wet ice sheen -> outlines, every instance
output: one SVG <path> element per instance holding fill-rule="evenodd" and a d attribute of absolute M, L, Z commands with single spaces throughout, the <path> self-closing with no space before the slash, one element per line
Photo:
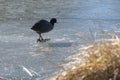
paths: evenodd
<path fill-rule="evenodd" d="M 95 33 L 99 34 L 103 34 L 103 30 L 107 30 L 106 33 L 113 32 L 117 30 L 116 34 L 119 34 L 120 29 L 119 27 L 120 21 L 119 0 L 113 1 L 115 0 L 105 0 L 107 1 L 101 0 L 71 0 L 67 1 L 63 0 L 8 0 L 0 0 L 0 54 L 0 76 L 5 77 L 9 79 L 24 80 L 34 80 L 38 78 L 42 80 L 49 76 L 53 73 L 59 70 L 61 68 L 57 65 L 64 63 L 64 59 L 70 55 L 76 53 L 83 44 L 90 43 L 94 41 L 94 37 L 93 39 Z M 37 43 L 36 41 L 38 37 L 38 36 L 35 32 L 30 29 L 33 25 L 34 23 L 43 18 L 48 20 L 52 17 L 57 17 L 58 21 L 58 24 L 55 24 L 55 28 L 51 32 L 44 34 L 43 35 L 44 38 L 51 38 L 51 40 L 47 42 L 43 43 Z M 31 77 L 29 73 L 24 69 L 28 69 L 34 77 Z M 100 38 L 103 36 L 98 36 L 95 38 Z"/>

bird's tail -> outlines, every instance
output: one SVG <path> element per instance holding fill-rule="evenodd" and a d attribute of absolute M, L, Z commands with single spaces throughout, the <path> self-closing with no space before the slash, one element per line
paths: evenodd
<path fill-rule="evenodd" d="M 33 30 L 33 26 L 32 28 L 29 28 Z"/>

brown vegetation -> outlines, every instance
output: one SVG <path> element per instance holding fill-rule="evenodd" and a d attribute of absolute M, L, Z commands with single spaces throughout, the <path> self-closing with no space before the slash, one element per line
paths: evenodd
<path fill-rule="evenodd" d="M 74 62 L 74 65 L 70 68 L 65 69 L 64 71 L 60 72 L 57 74 L 56 75 L 56 79 L 54 80 L 120 80 L 120 41 L 118 40 L 114 40 L 110 41 L 104 41 L 95 43 L 91 45 L 87 49 L 83 50 L 78 54 L 77 53 L 76 59 L 77 57 L 78 62 Z M 79 59 L 83 62 L 81 64 L 81 61 L 80 63 L 78 59 Z M 85 55 L 87 54 L 87 56 L 83 56 Z"/>

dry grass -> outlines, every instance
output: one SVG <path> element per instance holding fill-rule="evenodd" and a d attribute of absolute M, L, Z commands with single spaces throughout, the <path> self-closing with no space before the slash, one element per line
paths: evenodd
<path fill-rule="evenodd" d="M 77 58 L 77 59 L 72 66 L 68 68 L 63 71 L 62 71 L 57 74 L 56 75 L 56 79 L 54 80 L 120 80 L 120 41 L 113 40 L 111 41 L 106 41 L 98 42 L 93 44 L 89 47 L 84 50 L 83 50 L 75 57 L 73 58 Z M 82 63 L 78 60 L 79 58 L 82 62 Z M 82 52 L 82 56 L 81 54 Z"/>

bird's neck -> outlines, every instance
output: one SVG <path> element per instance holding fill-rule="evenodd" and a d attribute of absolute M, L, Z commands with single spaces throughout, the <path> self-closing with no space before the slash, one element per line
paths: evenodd
<path fill-rule="evenodd" d="M 54 22 L 50 21 L 50 22 L 54 27 Z"/>

